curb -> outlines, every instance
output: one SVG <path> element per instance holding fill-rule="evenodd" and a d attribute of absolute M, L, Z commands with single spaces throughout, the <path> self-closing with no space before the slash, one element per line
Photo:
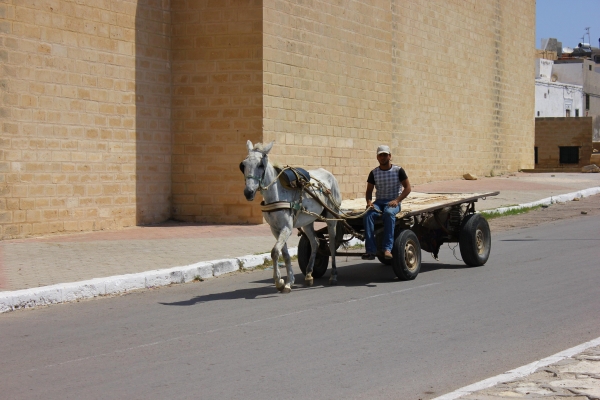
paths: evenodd
<path fill-rule="evenodd" d="M 270 252 L 257 255 L 249 255 L 235 258 L 196 263 L 186 266 L 155 270 L 132 274 L 127 274 L 70 283 L 66 283 L 28 289 L 4 292 L 0 292 L 0 313 L 23 309 L 75 301 L 102 296 L 122 294 L 136 290 L 185 283 L 200 279 L 204 280 L 243 269 L 253 269 L 271 260 Z M 291 257 L 297 255 L 297 247 L 287 249 Z"/>
<path fill-rule="evenodd" d="M 507 212 L 512 210 L 516 210 L 525 208 L 529 208 L 542 205 L 549 205 L 561 202 L 571 201 L 576 198 L 581 198 L 590 196 L 595 195 L 600 193 L 600 187 L 594 187 L 579 191 L 546 198 L 533 202 L 521 204 L 515 206 L 496 208 L 498 209 L 484 210 L 479 212 L 483 212 L 495 214 L 503 214 Z"/>
<path fill-rule="evenodd" d="M 188 283 L 197 279 L 208 279 L 243 269 L 253 269 L 271 260 L 270 252 L 257 255 L 250 255 L 233 258 L 201 262 L 185 266 L 149 271 L 133 274 L 120 275 L 83 281 L 5 292 L 0 292 L 0 314 L 20 309 L 70 302 L 102 296 L 117 295 L 136 290 L 152 288 L 174 284 Z M 600 187 L 594 187 L 588 189 L 547 198 L 533 202 L 509 207 L 504 207 L 485 211 L 489 213 L 503 214 L 511 210 L 533 207 L 539 205 L 549 205 L 554 203 L 570 201 L 576 198 L 588 197 L 600 193 Z M 297 256 L 297 247 L 288 248 L 290 256 Z M 354 238 L 348 245 L 353 245 L 363 242 Z"/>
<path fill-rule="evenodd" d="M 494 386 L 499 384 L 508 382 L 531 375 L 539 369 L 556 363 L 567 358 L 570 358 L 592 347 L 600 345 L 600 337 L 573 347 L 550 356 L 515 369 L 505 372 L 501 374 L 458 389 L 450 393 L 435 398 L 432 400 L 454 400 L 459 398 Z"/>

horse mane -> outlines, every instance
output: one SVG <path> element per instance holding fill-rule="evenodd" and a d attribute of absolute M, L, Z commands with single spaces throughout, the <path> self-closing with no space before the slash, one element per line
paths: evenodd
<path fill-rule="evenodd" d="M 259 142 L 255 144 L 253 150 L 260 151 L 260 152 L 264 152 L 264 144 L 260 142 Z"/>

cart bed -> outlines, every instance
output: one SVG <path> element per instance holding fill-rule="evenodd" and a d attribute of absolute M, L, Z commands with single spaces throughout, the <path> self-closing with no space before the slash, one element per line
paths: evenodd
<path fill-rule="evenodd" d="M 498 195 L 500 192 L 476 193 L 422 193 L 413 191 L 407 198 L 402 201 L 401 211 L 397 214 L 397 218 L 409 217 L 423 213 L 430 212 L 447 207 L 458 204 L 474 202 L 479 199 Z M 352 200 L 343 200 L 341 208 L 348 218 L 352 219 L 352 215 L 361 215 L 365 210 L 365 199 L 356 199 Z"/>

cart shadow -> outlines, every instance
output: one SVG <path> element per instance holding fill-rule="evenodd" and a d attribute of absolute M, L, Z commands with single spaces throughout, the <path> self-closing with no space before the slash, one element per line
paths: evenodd
<path fill-rule="evenodd" d="M 422 263 L 421 266 L 420 274 L 423 273 L 432 272 L 438 270 L 458 270 L 469 269 L 474 268 L 464 264 L 451 264 L 440 262 L 431 262 L 429 263 Z"/>

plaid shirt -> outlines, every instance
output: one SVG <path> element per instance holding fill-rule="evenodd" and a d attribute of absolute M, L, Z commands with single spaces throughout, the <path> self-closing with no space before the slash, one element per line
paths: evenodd
<path fill-rule="evenodd" d="M 392 167 L 388 170 L 384 171 L 378 167 L 372 170 L 367 181 L 375 185 L 376 191 L 376 198 L 379 200 L 391 200 L 397 198 L 401 191 L 402 187 L 401 182 L 407 178 L 406 173 L 402 167 L 392 164 Z"/>

